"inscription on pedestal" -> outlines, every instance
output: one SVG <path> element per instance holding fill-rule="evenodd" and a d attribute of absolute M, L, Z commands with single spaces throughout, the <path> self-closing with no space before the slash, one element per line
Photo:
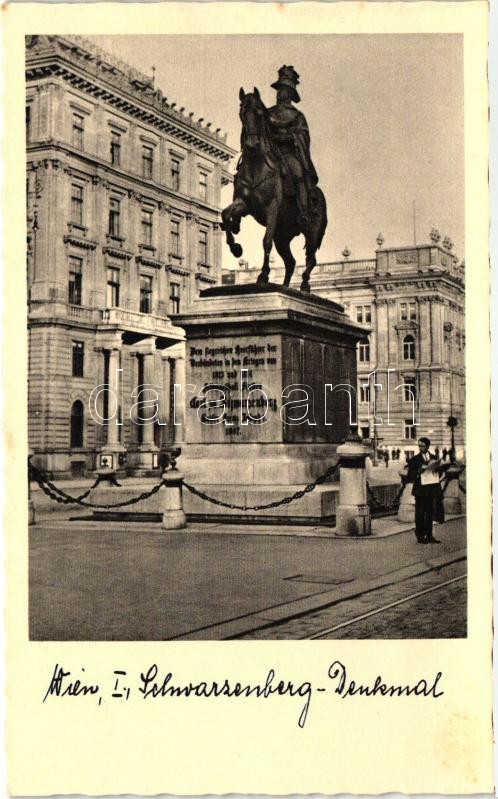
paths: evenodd
<path fill-rule="evenodd" d="M 217 339 L 208 343 L 197 341 L 188 347 L 188 377 L 191 393 L 188 402 L 188 422 L 189 440 L 203 443 L 228 441 L 241 442 L 274 441 L 280 434 L 279 430 L 282 424 L 279 414 L 281 402 L 281 349 L 277 336 L 254 342 L 248 338 L 232 339 Z"/>

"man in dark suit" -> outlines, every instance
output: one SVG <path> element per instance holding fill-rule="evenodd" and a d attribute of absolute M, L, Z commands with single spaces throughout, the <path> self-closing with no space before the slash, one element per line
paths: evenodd
<path fill-rule="evenodd" d="M 412 493 L 415 498 L 415 532 L 418 543 L 425 544 L 438 544 L 441 542 L 434 537 L 432 531 L 435 504 L 441 505 L 441 490 L 439 478 L 440 473 L 444 470 L 444 466 L 429 451 L 430 439 L 423 437 L 418 440 L 419 453 L 410 459 L 408 463 L 408 472 L 404 482 L 413 483 Z"/>

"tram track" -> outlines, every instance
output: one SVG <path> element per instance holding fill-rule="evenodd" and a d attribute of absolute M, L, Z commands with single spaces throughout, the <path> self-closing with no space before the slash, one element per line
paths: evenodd
<path fill-rule="evenodd" d="M 422 597 L 435 591 L 449 587 L 466 579 L 466 573 L 458 573 L 466 561 L 466 557 L 458 557 L 450 561 L 431 564 L 431 569 L 418 571 L 401 569 L 393 579 L 380 581 L 355 588 L 353 583 L 350 590 L 330 602 L 317 604 L 298 613 L 291 613 L 271 623 L 263 622 L 264 611 L 259 616 L 253 616 L 253 630 L 240 631 L 239 635 L 233 637 L 248 640 L 318 640 L 337 631 L 339 637 L 354 637 L 350 635 L 342 636 L 342 632 L 371 619 L 382 626 L 382 613 L 392 613 L 398 607 L 412 600 L 416 603 Z M 413 637 L 425 637 L 417 632 Z M 446 579 L 442 579 L 447 569 Z M 334 623 L 326 626 L 327 621 Z M 432 580 L 438 581 L 435 585 Z"/>
<path fill-rule="evenodd" d="M 322 630 L 312 635 L 302 636 L 297 640 L 318 640 L 341 629 L 351 626 L 366 619 L 379 614 L 430 593 L 440 590 L 449 585 L 467 579 L 467 574 L 452 578 L 441 583 L 413 593 L 407 596 L 374 609 L 328 628 Z"/>

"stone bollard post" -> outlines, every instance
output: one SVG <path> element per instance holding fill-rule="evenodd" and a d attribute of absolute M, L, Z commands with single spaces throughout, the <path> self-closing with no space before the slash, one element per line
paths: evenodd
<path fill-rule="evenodd" d="M 413 483 L 406 483 L 401 496 L 397 516 L 398 521 L 415 523 L 415 498 L 412 493 L 413 487 Z M 405 478 L 408 472 L 408 467 L 406 464 L 399 472 L 401 478 Z"/>
<path fill-rule="evenodd" d="M 455 463 L 450 466 L 446 472 L 446 476 L 449 481 L 444 492 L 444 496 L 443 500 L 444 508 L 446 514 L 462 514 L 462 506 L 461 495 L 459 485 L 459 476 L 463 469 L 462 467 Z"/>
<path fill-rule="evenodd" d="M 183 499 L 182 492 L 184 475 L 176 470 L 170 470 L 163 473 L 162 478 L 165 482 L 164 490 L 162 494 L 163 498 L 163 505 L 162 528 L 168 530 L 172 530 L 181 529 L 186 527 L 186 517 L 183 508 Z"/>
<path fill-rule="evenodd" d="M 30 449 L 28 452 L 28 525 L 34 525 L 36 520 L 34 505 L 31 494 L 31 479 L 30 475 L 29 464 L 30 460 L 35 453 Z"/>
<path fill-rule="evenodd" d="M 339 502 L 336 513 L 336 534 L 346 536 L 366 536 L 371 535 L 371 520 L 367 497 L 366 460 L 368 452 L 363 445 L 357 433 L 352 428 L 344 443 L 337 448 L 337 453 L 340 457 L 340 479 Z"/>

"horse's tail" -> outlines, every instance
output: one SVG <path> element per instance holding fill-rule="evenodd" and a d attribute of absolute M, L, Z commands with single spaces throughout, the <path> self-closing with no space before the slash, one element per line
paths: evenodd
<path fill-rule="evenodd" d="M 318 189 L 316 198 L 318 214 L 319 214 L 319 227 L 317 233 L 317 251 L 320 247 L 328 224 L 326 203 L 325 198 L 321 189 Z"/>
<path fill-rule="evenodd" d="M 315 253 L 320 247 L 328 224 L 327 215 L 326 202 L 323 193 L 320 188 L 316 187 L 311 193 L 310 197 L 311 235 L 305 237 L 305 247 L 307 254 L 310 252 Z"/>

